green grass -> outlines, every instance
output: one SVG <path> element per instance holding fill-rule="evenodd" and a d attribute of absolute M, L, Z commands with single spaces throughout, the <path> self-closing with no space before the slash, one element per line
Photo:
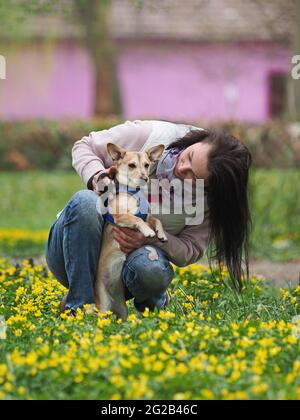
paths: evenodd
<path fill-rule="evenodd" d="M 246 399 L 300 399 L 300 364 L 299 360 L 300 342 L 300 288 L 279 291 L 268 286 L 259 278 L 253 277 L 248 288 L 239 296 L 229 288 L 227 272 L 224 283 L 215 270 L 214 277 L 204 266 L 195 265 L 177 270 L 170 288 L 171 300 L 166 312 L 137 314 L 132 302 L 128 302 L 130 316 L 126 322 L 120 323 L 111 315 L 97 317 L 79 312 L 76 318 L 58 314 L 58 306 L 65 290 L 42 265 L 32 266 L 25 262 L 23 266 L 13 266 L 0 258 L 0 399 Z M 17 233 L 23 229 L 29 229 L 29 234 L 22 239 L 0 241 L 0 255 L 32 257 L 44 253 L 45 241 L 35 242 L 32 232 L 47 231 L 55 220 L 56 213 L 63 208 L 70 197 L 84 186 L 76 173 L 60 172 L 31 172 L 23 173 L 0 174 L 1 199 L 0 204 L 0 230 L 15 228 Z M 253 255 L 285 260 L 299 257 L 300 243 L 299 236 L 300 192 L 299 171 L 259 171 L 252 174 L 251 183 L 254 230 L 252 238 Z"/>
<path fill-rule="evenodd" d="M 256 170 L 251 177 L 251 186 L 253 229 L 251 241 L 252 254 L 259 258 L 265 258 L 280 261 L 284 261 L 294 259 L 300 259 L 300 170 Z"/>
<path fill-rule="evenodd" d="M 213 276 L 206 267 L 194 264 L 187 268 L 175 268 L 175 277 L 170 288 L 171 300 L 166 311 L 138 314 L 129 300 L 129 316 L 126 322 L 118 322 L 113 315 L 95 317 L 91 312 L 85 314 L 80 310 L 75 318 L 58 312 L 58 304 L 66 291 L 42 265 L 33 267 L 27 262 L 15 269 L 0 259 L 0 399 L 200 399 L 300 399 L 300 323 L 299 318 L 300 288 L 280 291 L 269 288 L 259 277 L 253 277 L 241 296 L 237 296 L 228 286 L 228 273 L 223 271 L 223 282 L 215 270 Z"/>
<path fill-rule="evenodd" d="M 56 215 L 65 205 L 69 198 L 77 191 L 85 187 L 82 181 L 75 173 L 67 171 L 44 172 L 40 171 L 28 172 L 0 173 L 0 189 L 1 193 L 0 212 L 0 228 L 12 228 L 36 230 L 42 230 L 50 228 L 50 225 L 55 221 Z"/>
<path fill-rule="evenodd" d="M 300 170 L 256 170 L 251 173 L 251 202 L 253 222 L 253 231 L 251 241 L 251 254 L 258 258 L 266 258 L 279 261 L 285 261 L 293 259 L 300 259 Z M 0 173 L 0 187 L 1 191 L 0 212 L 0 229 L 15 228 L 13 229 L 48 230 L 55 220 L 57 212 L 62 209 L 73 194 L 86 187 L 75 172 L 65 172 L 61 171 L 49 172 L 34 172 Z M 33 244 L 29 242 L 18 243 L 14 246 L 9 246 L 0 240 L 0 255 L 17 256 L 24 256 L 28 257 L 43 254 L 44 250 L 44 244 Z"/>

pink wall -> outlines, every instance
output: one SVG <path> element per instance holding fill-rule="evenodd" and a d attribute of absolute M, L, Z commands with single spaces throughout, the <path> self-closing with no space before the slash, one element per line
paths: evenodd
<path fill-rule="evenodd" d="M 71 42 L 66 42 L 58 44 L 34 44 L 26 46 L 3 49 L 0 46 L 0 53 L 6 57 L 6 80 L 0 80 L 0 118 L 4 120 L 14 120 L 38 118 L 47 118 L 51 119 L 80 117 L 85 118 L 90 117 L 92 113 L 93 83 L 93 73 L 89 58 L 84 48 Z"/>
<path fill-rule="evenodd" d="M 243 120 L 260 122 L 268 118 L 268 75 L 273 72 L 280 71 L 288 72 L 290 68 L 290 53 L 285 47 L 274 44 L 259 44 L 251 43 L 222 45 L 157 42 L 122 42 L 118 45 L 120 50 L 118 71 L 124 114 L 124 118 L 157 118 L 179 120 L 216 120 L 232 118 Z M 0 119 L 5 120 L 15 120 L 37 118 L 87 118 L 92 116 L 93 102 L 93 70 L 88 54 L 84 48 L 73 42 L 65 42 L 57 44 L 35 44 L 4 50 L 0 48 L 0 53 L 6 57 L 7 67 L 7 80 L 0 80 Z"/>
<path fill-rule="evenodd" d="M 261 122 L 269 117 L 268 95 L 268 75 L 275 71 L 289 72 L 291 56 L 286 48 L 273 44 L 265 44 L 259 45 L 251 43 L 231 45 L 219 45 L 199 44 L 189 45 L 177 43 L 177 45 L 159 44 L 133 46 L 124 49 L 120 57 L 119 75 L 121 82 L 123 102 L 127 117 L 149 116 L 182 120 L 188 119 L 215 120 L 232 118 L 241 120 Z"/>

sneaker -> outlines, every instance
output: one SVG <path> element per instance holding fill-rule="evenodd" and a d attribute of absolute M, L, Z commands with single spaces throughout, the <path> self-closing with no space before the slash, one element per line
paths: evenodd
<path fill-rule="evenodd" d="M 154 306 L 147 304 L 147 302 L 146 301 L 141 303 L 137 302 L 135 298 L 134 301 L 134 305 L 136 309 L 140 312 L 144 312 L 147 306 L 151 312 L 154 310 Z M 161 305 L 160 309 L 165 309 L 168 305 L 170 301 L 170 297 L 168 292 L 166 290 L 165 295 L 165 297 L 162 306 Z"/>
<path fill-rule="evenodd" d="M 70 312 L 70 314 L 68 315 L 76 317 L 76 310 L 72 309 L 71 309 L 67 307 L 66 306 L 67 295 L 65 295 L 60 303 L 59 308 L 60 313 L 63 313 L 67 311 L 68 309 Z"/>
<path fill-rule="evenodd" d="M 165 309 L 169 304 L 170 300 L 170 296 L 168 292 L 169 291 L 166 291 L 166 295 L 165 300 L 161 308 L 161 309 Z"/>
<path fill-rule="evenodd" d="M 67 309 L 66 307 L 67 293 L 63 298 L 61 302 L 60 303 L 59 307 L 60 313 L 64 313 Z"/>
<path fill-rule="evenodd" d="M 67 307 L 66 306 L 67 295 L 65 295 L 60 303 L 59 307 L 60 313 L 64 313 L 65 311 L 70 310 L 70 316 L 76 316 L 76 309 L 71 309 Z M 82 310 L 84 313 L 88 313 L 89 315 L 98 316 L 98 312 L 99 313 L 95 308 L 95 304 L 90 304 L 90 308 L 86 309 L 87 308 L 82 308 Z"/>

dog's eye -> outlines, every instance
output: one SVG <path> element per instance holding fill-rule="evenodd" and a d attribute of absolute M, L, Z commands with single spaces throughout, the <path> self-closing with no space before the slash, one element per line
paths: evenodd
<path fill-rule="evenodd" d="M 145 168 L 148 168 L 149 166 L 149 164 L 145 164 Z"/>
<path fill-rule="evenodd" d="M 136 165 L 132 163 L 132 164 L 127 165 L 130 166 L 128 167 L 132 169 L 136 168 Z"/>

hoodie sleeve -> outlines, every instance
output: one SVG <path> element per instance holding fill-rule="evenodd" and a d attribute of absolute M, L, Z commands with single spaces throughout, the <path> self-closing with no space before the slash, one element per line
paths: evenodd
<path fill-rule="evenodd" d="M 194 226 L 185 226 L 183 230 L 179 234 L 175 236 L 165 231 L 165 232 L 169 242 L 163 243 L 156 238 L 147 239 L 146 243 L 160 248 L 166 252 L 169 257 L 171 262 L 178 266 L 183 267 L 196 262 L 202 258 L 209 244 L 210 229 L 209 216 L 209 211 L 207 211 L 202 224 Z"/>
<path fill-rule="evenodd" d="M 135 122 L 127 121 L 123 124 L 118 125 L 109 129 L 93 132 L 74 143 L 72 150 L 72 165 L 87 186 L 89 181 L 96 173 L 101 172 L 112 165 L 112 161 L 107 152 L 107 143 L 112 142 L 126 149 L 139 151 L 143 146 L 147 140 L 152 130 L 152 125 L 151 121 L 144 121 L 136 120 Z"/>

